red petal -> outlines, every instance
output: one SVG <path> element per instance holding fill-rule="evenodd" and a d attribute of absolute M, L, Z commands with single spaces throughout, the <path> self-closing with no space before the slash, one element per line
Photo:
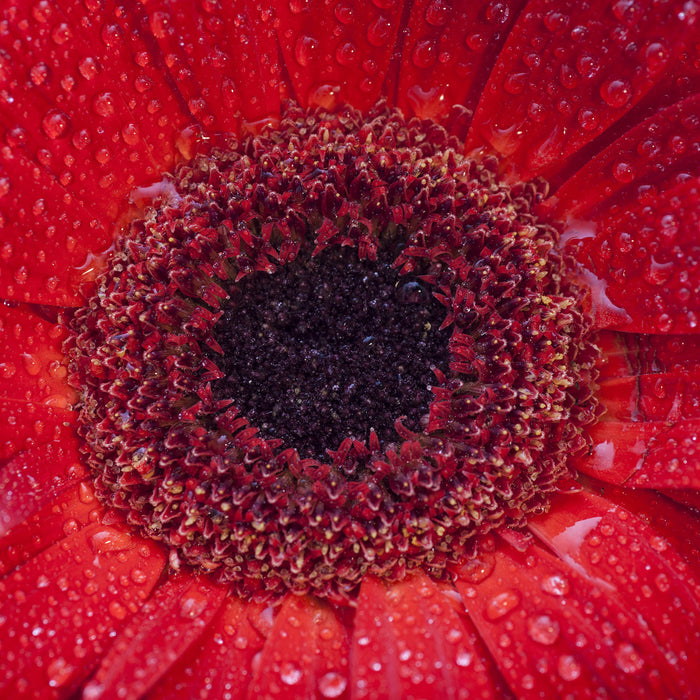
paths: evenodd
<path fill-rule="evenodd" d="M 682 419 L 700 419 L 700 404 L 698 400 L 700 393 L 700 369 L 684 373 L 677 372 L 669 373 L 643 374 L 635 376 L 625 376 L 615 379 L 604 380 L 599 383 L 598 398 L 606 411 L 602 420 L 642 421 L 676 421 Z"/>
<path fill-rule="evenodd" d="M 0 649 L 0 692 L 5 697 L 66 697 L 71 695 L 98 661 L 125 620 L 139 609 L 155 583 L 164 565 L 164 556 L 154 544 L 116 528 L 95 524 L 78 531 L 43 552 L 0 582 Z"/>
<path fill-rule="evenodd" d="M 700 590 L 691 576 L 687 566 L 665 540 L 626 510 L 586 491 L 576 494 L 555 497 L 549 514 L 531 519 L 528 527 L 564 560 L 573 562 L 595 581 L 603 581 L 615 590 L 621 602 L 643 617 L 676 670 L 687 696 L 694 697 L 700 692 Z"/>
<path fill-rule="evenodd" d="M 194 0 L 149 0 L 148 5 L 149 27 L 160 47 L 171 73 L 191 112 L 208 131 L 237 132 L 241 118 L 249 122 L 279 116 L 280 108 L 281 72 L 271 11 L 244 0 L 222 3 L 199 2 Z"/>
<path fill-rule="evenodd" d="M 509 168 L 522 179 L 541 174 L 548 176 L 565 166 L 568 159 L 622 116 L 658 82 L 681 50 L 684 40 L 692 30 L 693 13 L 683 12 L 684 0 L 649 6 L 622 0 L 611 5 L 607 0 L 593 0 L 583 3 L 572 0 L 530 0 L 520 16 L 501 53 L 478 106 L 467 142 L 467 149 L 486 148 L 507 157 Z"/>
<path fill-rule="evenodd" d="M 155 63 L 139 29 L 135 4 L 128 13 L 113 0 L 85 4 L 80 0 L 39 4 L 22 0 L 5 9 L 5 34 L 0 53 L 5 80 L 2 100 L 12 106 L 0 109 L 0 121 L 7 131 L 7 143 L 12 150 L 23 149 L 71 194 L 87 206 L 109 232 L 126 194 L 135 187 L 159 179 L 160 173 L 174 163 L 176 140 L 190 119 L 182 110 L 163 74 L 162 66 Z M 79 246 L 95 244 L 90 226 L 77 231 L 64 228 L 57 234 L 62 241 L 71 236 L 80 239 Z M 36 231 L 38 241 L 47 236 L 41 227 Z"/>
<path fill-rule="evenodd" d="M 201 643 L 192 645 L 175 667 L 171 668 L 148 696 L 149 700 L 189 700 L 193 698 L 217 700 L 224 698 L 231 700 L 241 700 L 246 697 L 251 680 L 253 659 L 259 658 L 258 654 L 263 647 L 264 639 L 251 625 L 248 617 L 261 614 L 261 606 L 255 603 L 247 604 L 237 598 L 228 597 L 211 625 L 205 632 Z"/>
<path fill-rule="evenodd" d="M 403 43 L 398 92 L 398 106 L 407 113 L 443 122 L 454 105 L 461 105 L 469 112 L 463 116 L 470 120 L 492 68 L 494 60 L 526 0 L 508 0 L 499 3 L 457 2 L 453 6 L 440 0 L 419 0 L 412 4 Z M 460 126 L 468 127 L 468 122 Z"/>
<path fill-rule="evenodd" d="M 602 421 L 591 428 L 589 433 L 593 441 L 591 454 L 573 459 L 574 466 L 586 474 L 609 483 L 657 489 L 700 489 L 700 449 L 698 445 L 698 435 L 700 431 L 700 419 L 682 420 L 670 426 L 662 422 Z"/>
<path fill-rule="evenodd" d="M 349 641 L 347 630 L 327 603 L 308 597 L 300 598 L 289 594 L 285 600 L 263 649 L 248 695 L 252 698 L 286 698 L 290 696 L 304 698 L 327 697 L 347 698 Z"/>
<path fill-rule="evenodd" d="M 644 489 L 631 489 L 602 484 L 583 479 L 588 489 L 605 496 L 606 500 L 619 504 L 633 513 L 669 541 L 674 549 L 681 554 L 686 562 L 691 568 L 696 579 L 700 579 L 700 512 L 680 505 L 666 496 L 656 492 Z"/>
<path fill-rule="evenodd" d="M 675 373 L 696 372 L 700 355 L 700 336 L 660 336 L 631 334 L 608 331 L 601 331 L 595 334 L 594 341 L 601 348 L 602 356 L 598 366 L 601 373 L 601 379 L 623 377 L 629 375 L 639 375 L 660 372 Z"/>
<path fill-rule="evenodd" d="M 521 698 L 550 697 L 607 697 L 613 688 L 617 697 L 629 694 L 636 698 L 676 697 L 678 678 L 672 668 L 659 653 L 647 627 L 630 614 L 605 590 L 537 546 L 531 546 L 524 555 L 504 546 L 477 566 L 471 565 L 458 572 L 456 586 L 472 619 L 514 693 Z"/>
<path fill-rule="evenodd" d="M 388 585 L 373 577 L 364 577 L 360 590 L 354 626 L 352 654 L 352 698 L 415 698 L 442 697 L 448 699 L 465 697 L 486 699 L 502 697 L 494 681 L 490 662 L 475 639 L 474 631 L 455 611 L 450 601 L 424 573 L 417 573 L 405 581 Z"/>
<path fill-rule="evenodd" d="M 3 233 L 0 248 L 0 296 L 18 301 L 77 307 L 83 301 L 77 290 L 89 272 L 92 253 L 106 250 L 110 245 L 112 238 L 111 230 L 104 227 L 93 214 L 68 192 L 43 168 L 34 164 L 19 147 L 11 148 L 0 148 L 0 229 Z"/>
<path fill-rule="evenodd" d="M 80 462 L 76 440 L 60 443 L 49 443 L 31 448 L 14 456 L 0 469 L 0 535 L 4 535 L 12 528 L 43 507 L 50 504 L 56 496 L 87 477 L 87 472 Z"/>
<path fill-rule="evenodd" d="M 27 308 L 0 305 L 0 396 L 8 398 L 33 402 L 59 408 L 66 408 L 74 401 L 75 393 L 66 383 L 67 370 L 63 362 L 62 344 L 66 331 L 56 324 L 45 320 Z"/>
<path fill-rule="evenodd" d="M 328 3 L 319 1 L 305 2 L 297 0 L 273 0 L 279 43 L 297 99 L 303 106 L 320 105 L 330 108 L 344 101 L 359 109 L 366 110 L 374 104 L 380 96 L 400 26 L 403 0 L 387 3 L 368 0 L 354 0 L 350 2 Z"/>
<path fill-rule="evenodd" d="M 59 443 L 72 439 L 76 415 L 73 411 L 20 400 L 6 399 L 0 399 L 0 463 L 18 452 L 50 442 L 55 442 Z"/>
<path fill-rule="evenodd" d="M 655 194 L 655 186 L 640 185 L 636 201 L 606 203 L 592 216 L 593 224 L 586 224 L 586 231 L 596 231 L 592 238 L 576 239 L 578 222 L 573 224 L 574 237 L 567 239 L 567 246 L 581 266 L 579 278 L 591 290 L 592 312 L 595 326 L 647 333 L 697 333 L 700 328 L 700 305 L 694 290 L 700 289 L 700 243 L 697 233 L 700 223 L 700 178 L 696 178 Z"/>
<path fill-rule="evenodd" d="M 32 515 L 0 538 L 0 575 L 4 575 L 27 561 L 56 542 L 76 532 L 91 522 L 96 522 L 104 511 L 97 501 L 91 486 L 85 482 L 81 482 L 54 497 L 51 503 Z"/>
<path fill-rule="evenodd" d="M 700 222 L 700 173 L 697 156 L 700 145 L 700 96 L 696 95 L 658 113 L 617 140 L 565 184 L 551 202 L 556 216 L 567 219 L 569 229 L 564 235 L 565 247 L 582 267 L 580 278 L 591 289 L 594 319 L 597 326 L 652 333 L 698 333 L 700 309 L 695 291 L 700 285 L 700 244 L 697 233 Z"/>
<path fill-rule="evenodd" d="M 83 697 L 87 700 L 95 700 L 99 698 L 119 700 L 127 696 L 137 698 L 143 695 L 172 667 L 191 645 L 197 641 L 220 608 L 226 594 L 226 589 L 215 585 L 206 577 L 192 575 L 188 573 L 171 577 L 157 589 L 153 596 L 129 622 L 107 654 L 102 659 L 100 665 L 93 678 L 86 684 Z"/>

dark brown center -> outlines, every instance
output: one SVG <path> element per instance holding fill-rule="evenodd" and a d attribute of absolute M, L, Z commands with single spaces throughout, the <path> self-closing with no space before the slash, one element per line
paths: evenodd
<path fill-rule="evenodd" d="M 431 398 L 430 385 L 436 381 L 434 367 L 447 373 L 449 330 L 439 330 L 447 311 L 433 296 L 432 287 L 414 276 L 400 276 L 392 264 L 398 251 L 384 250 L 375 261 L 359 261 L 356 249 L 332 247 L 311 258 L 309 251 L 271 275 L 263 272 L 253 274 L 231 289 L 231 300 L 212 332 L 223 352 L 208 354 L 226 376 L 212 384 L 215 399 L 232 401 L 265 438 L 278 438 L 303 456 L 323 460 L 348 437 L 364 441 L 373 429 L 383 443 L 400 441 L 394 423 L 401 416 L 406 427 L 418 433 L 425 428 Z"/>

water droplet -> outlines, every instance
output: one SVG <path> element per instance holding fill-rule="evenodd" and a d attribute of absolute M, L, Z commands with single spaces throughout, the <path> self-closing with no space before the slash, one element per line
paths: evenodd
<path fill-rule="evenodd" d="M 100 69 L 96 60 L 92 57 L 85 57 L 78 62 L 78 69 L 80 73 L 85 79 L 90 80 L 94 78 L 99 73 Z"/>
<path fill-rule="evenodd" d="M 46 670 L 49 686 L 53 688 L 59 688 L 65 686 L 72 678 L 76 669 L 62 657 L 57 657 L 47 665 Z"/>
<path fill-rule="evenodd" d="M 121 620 L 125 619 L 128 613 L 127 609 L 123 605 L 117 601 L 113 601 L 109 604 L 108 608 L 110 615 L 116 619 Z"/>
<path fill-rule="evenodd" d="M 322 696 L 326 698 L 336 698 L 341 696 L 344 692 L 347 686 L 347 680 L 342 674 L 332 671 L 323 675 L 318 682 L 318 689 Z"/>
<path fill-rule="evenodd" d="M 428 68 L 435 63 L 437 56 L 436 48 L 434 42 L 427 40 L 416 42 L 412 55 L 412 61 L 417 68 Z"/>
<path fill-rule="evenodd" d="M 107 552 L 122 551 L 128 549 L 132 542 L 132 538 L 128 533 L 110 528 L 106 528 L 93 534 L 90 538 L 90 543 L 94 552 L 99 554 Z"/>
<path fill-rule="evenodd" d="M 553 574 L 543 580 L 541 586 L 544 591 L 549 594 L 558 597 L 566 595 L 569 591 L 569 583 L 566 578 L 559 574 Z"/>
<path fill-rule="evenodd" d="M 486 20 L 494 24 L 504 24 L 508 19 L 510 15 L 510 8 L 506 3 L 496 0 L 495 2 L 491 2 L 486 10 Z"/>
<path fill-rule="evenodd" d="M 382 47 L 388 43 L 392 30 L 392 24 L 390 20 L 383 16 L 379 16 L 375 21 L 371 23 L 367 30 L 367 38 L 370 44 L 376 47 Z"/>
<path fill-rule="evenodd" d="M 631 87 L 627 81 L 618 79 L 611 79 L 603 83 L 600 89 L 600 94 L 603 100 L 610 106 L 614 108 L 620 108 L 626 105 L 632 97 Z"/>
<path fill-rule="evenodd" d="M 179 612 L 182 618 L 194 619 L 203 613 L 207 605 L 207 598 L 205 594 L 198 590 L 194 590 L 187 593 L 187 594 L 180 602 L 180 607 Z"/>
<path fill-rule="evenodd" d="M 138 127 L 134 123 L 130 123 L 125 125 L 122 129 L 122 137 L 124 141 L 127 145 L 134 146 L 139 143 L 140 139 L 140 135 Z"/>
<path fill-rule="evenodd" d="M 51 75 L 51 71 L 48 65 L 43 62 L 41 62 L 34 65 L 30 70 L 30 77 L 33 84 L 39 86 L 48 83 Z"/>
<path fill-rule="evenodd" d="M 463 648 L 457 652 L 455 659 L 455 664 L 460 667 L 465 668 L 469 666 L 472 662 L 473 658 L 473 654 Z"/>
<path fill-rule="evenodd" d="M 103 92 L 96 96 L 93 101 L 93 111 L 100 116 L 106 117 L 114 114 L 115 110 L 114 101 L 114 95 L 109 92 Z"/>
<path fill-rule="evenodd" d="M 46 114 L 42 120 L 42 128 L 47 137 L 51 139 L 57 139 L 66 135 L 70 127 L 70 120 L 66 114 L 57 109 L 51 109 Z"/>
<path fill-rule="evenodd" d="M 557 672 L 563 680 L 570 681 L 578 679 L 581 674 L 581 665 L 572 655 L 563 655 L 559 657 L 557 665 Z"/>
<path fill-rule="evenodd" d="M 446 24 L 450 17 L 451 10 L 451 6 L 442 0 L 433 0 L 428 6 L 425 11 L 425 18 L 427 23 L 435 27 L 440 27 Z"/>
<path fill-rule="evenodd" d="M 543 645 L 551 645 L 555 643 L 559 636 L 560 628 L 558 622 L 545 613 L 528 618 L 527 623 L 527 635 L 534 641 Z"/>
<path fill-rule="evenodd" d="M 52 40 L 58 45 L 64 44 L 72 39 L 72 33 L 71 29 L 67 23 L 61 23 L 56 25 L 52 31 L 51 36 Z"/>
<path fill-rule="evenodd" d="M 557 34 L 562 33 L 568 27 L 570 19 L 566 13 L 558 11 L 549 11 L 544 17 L 543 22 L 547 30 L 552 33 Z"/>
<path fill-rule="evenodd" d="M 644 665 L 644 660 L 634 646 L 629 643 L 622 643 L 617 646 L 614 652 L 615 660 L 618 667 L 624 672 L 630 674 L 638 672 Z"/>
<path fill-rule="evenodd" d="M 309 7 L 309 0 L 289 0 L 289 7 L 290 11 L 294 14 L 300 14 Z"/>
<path fill-rule="evenodd" d="M 657 317 L 656 326 L 659 332 L 664 333 L 668 333 L 672 329 L 673 325 L 673 320 L 669 314 L 663 313 Z"/>
<path fill-rule="evenodd" d="M 429 298 L 429 293 L 423 285 L 416 281 L 408 281 L 399 288 L 398 293 L 400 303 L 407 304 L 423 304 L 427 302 Z"/>
<path fill-rule="evenodd" d="M 522 93 L 525 87 L 528 76 L 528 73 L 520 72 L 522 73 L 512 73 L 504 80 L 504 90 L 510 94 L 515 95 Z"/>
<path fill-rule="evenodd" d="M 520 602 L 520 595 L 517 591 L 508 590 L 494 596 L 488 601 L 485 609 L 486 617 L 491 620 L 496 620 L 505 616 L 518 606 Z"/>
<path fill-rule="evenodd" d="M 346 42 L 339 45 L 336 50 L 336 59 L 340 65 L 347 66 L 351 65 L 357 62 L 359 58 L 357 47 L 351 42 Z"/>
<path fill-rule="evenodd" d="M 334 13 L 337 20 L 342 24 L 346 25 L 352 23 L 354 20 L 355 13 L 353 7 L 340 3 L 335 6 Z"/>
<path fill-rule="evenodd" d="M 286 661 L 281 664 L 280 673 L 280 677 L 283 683 L 289 686 L 293 686 L 299 682 L 302 676 L 302 673 L 299 667 L 289 661 Z"/>
<path fill-rule="evenodd" d="M 588 108 L 579 109 L 578 118 L 579 123 L 584 130 L 591 131 L 596 129 L 599 124 L 599 117 L 596 111 Z"/>
<path fill-rule="evenodd" d="M 303 35 L 297 38 L 295 46 L 294 53 L 296 61 L 303 67 L 307 67 L 316 59 L 319 46 L 319 42 L 313 37 L 307 35 Z"/>
<path fill-rule="evenodd" d="M 631 164 L 624 161 L 618 161 L 613 167 L 613 177 L 619 182 L 623 184 L 627 184 L 633 181 L 635 177 L 635 172 L 634 168 Z"/>

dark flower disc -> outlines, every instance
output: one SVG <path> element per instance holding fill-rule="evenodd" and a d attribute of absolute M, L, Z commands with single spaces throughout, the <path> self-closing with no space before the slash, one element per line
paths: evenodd
<path fill-rule="evenodd" d="M 100 496 L 146 534 L 169 545 L 173 567 L 185 563 L 212 572 L 244 596 L 267 595 L 289 589 L 338 599 L 351 597 L 366 572 L 394 580 L 419 565 L 437 579 L 446 575 L 448 565 L 476 553 L 481 535 L 496 528 L 524 526 L 528 514 L 543 511 L 560 478 L 568 473 L 567 458 L 584 445 L 582 428 L 597 415 L 592 390 L 595 348 L 586 338 L 587 324 L 576 302 L 577 291 L 564 279 L 555 226 L 539 221 L 532 212 L 543 194 L 544 183 L 506 184 L 499 180 L 495 159 L 480 163 L 462 156 L 460 144 L 435 124 L 404 117 L 379 105 L 367 117 L 349 108 L 332 114 L 289 106 L 279 126 L 216 147 L 181 166 L 161 184 L 162 195 L 124 231 L 91 299 L 72 317 L 68 353 L 73 384 L 81 391 L 80 431 Z"/>

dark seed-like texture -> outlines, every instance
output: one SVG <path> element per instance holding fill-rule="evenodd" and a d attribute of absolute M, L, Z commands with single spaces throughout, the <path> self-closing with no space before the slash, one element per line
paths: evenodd
<path fill-rule="evenodd" d="M 400 276 L 391 266 L 397 253 L 391 250 L 382 252 L 376 261 L 358 259 L 356 249 L 333 246 L 314 256 L 305 253 L 272 274 L 254 273 L 229 290 L 232 300 L 212 332 L 224 354 L 208 353 L 226 376 L 213 383 L 214 398 L 232 400 L 264 437 L 280 439 L 303 457 L 327 458 L 327 449 L 336 450 L 346 437 L 366 440 L 373 429 L 382 442 L 399 440 L 394 425 L 397 416 L 404 416 L 404 425 L 412 430 L 421 430 L 421 418 L 427 419 L 431 384 L 435 379 L 433 367 L 447 372 L 449 329 L 438 330 L 445 317 L 445 308 L 432 296 L 431 287 L 412 276 Z"/>
<path fill-rule="evenodd" d="M 446 566 L 476 552 L 481 535 L 496 528 L 523 526 L 529 513 L 541 512 L 567 468 L 567 457 L 584 446 L 581 427 L 596 417 L 592 395 L 594 348 L 586 339 L 586 323 L 574 301 L 576 293 L 564 283 L 554 227 L 537 221 L 531 209 L 540 200 L 544 183 L 500 184 L 495 159 L 480 163 L 461 157 L 461 146 L 434 123 L 409 121 L 379 105 L 369 116 L 347 109 L 336 114 L 307 112 L 290 105 L 278 127 L 216 149 L 180 167 L 163 185 L 164 196 L 125 231 L 93 297 L 73 317 L 68 351 L 73 384 L 81 390 L 80 431 L 101 498 L 147 534 L 169 545 L 173 566 L 183 562 L 213 572 L 245 596 L 268 596 L 288 589 L 340 599 L 352 598 L 364 573 L 395 580 L 419 565 L 435 578 L 446 575 Z M 266 273 L 295 275 L 306 266 L 344 265 L 352 258 L 360 272 L 389 265 L 408 284 L 417 284 L 442 304 L 442 327 L 448 338 L 446 369 L 433 372 L 427 416 L 420 418 L 407 406 L 396 407 L 395 428 L 360 434 L 373 423 L 349 426 L 344 437 L 339 423 L 326 449 L 320 439 L 297 450 L 293 426 L 267 426 L 257 399 L 246 415 L 238 379 L 222 390 L 217 382 L 232 371 L 217 328 Z M 283 389 L 287 376 L 266 376 L 267 386 Z"/>

